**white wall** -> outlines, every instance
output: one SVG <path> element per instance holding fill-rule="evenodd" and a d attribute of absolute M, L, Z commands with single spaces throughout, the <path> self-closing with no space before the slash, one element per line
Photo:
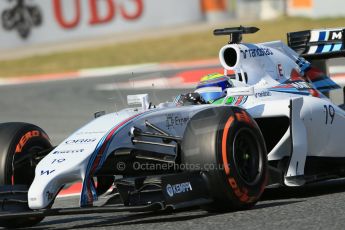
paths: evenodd
<path fill-rule="evenodd" d="M 237 0 L 237 14 L 236 14 L 238 19 L 247 20 L 255 20 L 259 19 L 266 20 L 272 19 L 280 16 L 284 14 L 284 1 L 286 0 Z"/>
<path fill-rule="evenodd" d="M 320 17 L 344 17 L 345 15 L 345 1 L 343 0 L 314 0 L 314 6 L 313 13 L 311 16 L 315 18 Z"/>
<path fill-rule="evenodd" d="M 345 17 L 345 0 L 311 0 L 311 7 L 293 7 L 292 3 L 297 0 L 227 0 L 230 2 L 236 2 L 235 6 L 236 8 L 236 15 L 238 19 L 252 20 L 259 19 L 271 19 L 287 13 L 290 16 L 297 16 L 314 18 L 331 17 Z"/>
<path fill-rule="evenodd" d="M 143 30 L 146 28 L 157 28 L 169 25 L 176 25 L 195 22 L 202 20 L 203 15 L 200 9 L 200 4 L 199 0 L 104 0 L 26 0 L 27 5 L 38 5 L 43 15 L 43 25 L 36 27 L 32 27 L 30 35 L 27 39 L 21 38 L 15 29 L 8 31 L 0 26 L 0 50 L 36 44 L 52 43 L 94 37 L 119 32 L 138 30 Z M 75 25 L 68 28 L 64 27 L 63 23 L 59 22 L 57 8 L 60 3 L 62 7 L 62 15 L 63 21 L 70 23 L 75 21 Z M 92 6 L 92 2 L 96 4 L 99 18 L 104 19 L 109 16 L 107 21 L 102 23 L 94 23 L 96 17 L 91 15 L 96 8 Z M 8 1 L 0 0 L 0 13 L 7 9 L 14 5 Z M 76 6 L 80 2 L 80 16 L 78 20 L 75 20 L 77 15 Z M 137 16 L 132 19 L 126 18 L 126 14 L 130 16 Z M 121 36 L 120 32 L 117 36 Z"/>
<path fill-rule="evenodd" d="M 291 2 L 293 0 L 289 0 L 290 2 L 289 6 L 288 11 L 289 16 L 298 16 L 314 18 L 331 17 L 345 17 L 345 1 L 343 0 L 312 0 L 312 5 L 311 7 L 303 8 L 293 8 Z"/>

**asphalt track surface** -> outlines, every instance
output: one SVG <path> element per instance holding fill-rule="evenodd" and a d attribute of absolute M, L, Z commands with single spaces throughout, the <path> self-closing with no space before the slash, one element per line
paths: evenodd
<path fill-rule="evenodd" d="M 122 213 L 79 215 L 48 217 L 39 225 L 32 229 L 166 229 L 278 229 L 344 229 L 345 215 L 345 180 L 336 180 L 300 188 L 267 189 L 262 198 L 252 210 L 218 214 L 212 214 L 198 209 L 172 213 Z M 79 80 L 71 80 L 8 86 L 0 86 L 0 122 L 19 121 L 34 123 L 45 129 L 52 139 L 53 143 L 57 144 L 79 127 L 92 119 L 94 112 L 104 110 L 111 112 L 126 107 L 126 95 L 148 92 L 155 103 L 170 100 L 178 93 L 190 91 L 186 89 L 174 89 L 124 90 L 101 91 L 97 89 L 97 85 L 111 84 L 135 78 L 145 79 L 143 78 L 161 77 L 173 75 L 175 71 L 167 71 L 159 73 L 147 73 L 139 76 L 125 75 L 101 78 L 91 78 Z M 78 198 L 64 198 L 56 201 L 55 207 L 69 207 L 78 205 Z M 342 93 L 337 93 L 334 98 L 339 101 Z"/>

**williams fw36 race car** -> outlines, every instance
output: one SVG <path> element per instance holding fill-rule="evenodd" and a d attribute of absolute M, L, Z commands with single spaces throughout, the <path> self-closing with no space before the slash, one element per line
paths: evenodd
<path fill-rule="evenodd" d="M 111 114 L 96 113 L 95 119 L 76 131 L 57 146 L 52 146 L 46 133 L 39 127 L 25 123 L 0 123 L 0 198 L 1 206 L 0 227 L 27 227 L 37 224 L 46 216 L 126 211 L 139 212 L 166 211 L 198 206 L 209 211 L 228 211 L 248 209 L 254 206 L 267 186 L 302 186 L 308 183 L 345 176 L 345 151 L 344 147 L 345 113 L 343 105 L 335 105 L 325 96 L 331 90 L 340 87 L 311 63 L 344 55 L 345 30 L 340 28 L 293 32 L 288 34 L 288 45 L 278 41 L 256 44 L 241 43 L 242 35 L 258 32 L 256 27 L 237 27 L 214 30 L 214 35 L 230 35 L 230 42 L 219 51 L 220 62 L 224 69 L 223 74 L 213 74 L 203 77 L 193 92 L 177 96 L 173 102 L 167 102 L 153 106 L 147 94 L 127 96 L 130 107 Z M 82 180 L 82 191 L 80 197 L 80 207 L 57 209 L 52 207 L 58 192 L 66 185 Z M 104 193 L 110 198 L 102 205 L 96 206 L 95 201 Z"/>

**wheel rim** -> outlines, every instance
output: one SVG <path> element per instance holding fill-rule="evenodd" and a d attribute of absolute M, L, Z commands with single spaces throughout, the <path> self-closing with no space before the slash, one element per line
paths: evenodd
<path fill-rule="evenodd" d="M 31 143 L 29 143 L 24 146 L 22 152 L 20 153 L 14 153 L 13 156 L 12 161 L 11 182 L 12 185 L 17 184 L 24 184 L 29 185 L 32 183 L 34 176 L 35 172 L 35 168 L 37 164 L 36 160 L 31 157 L 29 159 L 25 160 L 25 163 L 17 165 L 16 163 L 20 161 L 22 158 L 27 156 L 27 154 L 30 154 L 34 152 L 38 152 L 43 150 L 48 147 L 46 147 L 44 143 L 39 143 L 39 141 L 34 141 Z"/>
<path fill-rule="evenodd" d="M 255 183 L 260 177 L 261 172 L 262 164 L 261 150 L 259 142 L 256 138 L 252 130 L 245 128 L 241 128 L 237 133 L 234 139 L 233 146 L 233 153 L 234 163 L 239 175 L 243 180 L 246 183 L 250 185 Z"/>

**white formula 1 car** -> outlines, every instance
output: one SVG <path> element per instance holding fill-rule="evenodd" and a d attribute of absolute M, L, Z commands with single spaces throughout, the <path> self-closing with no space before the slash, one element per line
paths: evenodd
<path fill-rule="evenodd" d="M 230 35 L 230 42 L 221 49 L 219 55 L 225 74 L 221 76 L 211 75 L 201 83 L 195 93 L 183 96 L 185 100 L 152 106 L 147 95 L 127 96 L 130 103 L 140 103 L 141 107 L 129 108 L 110 114 L 98 114 L 94 120 L 77 130 L 57 146 L 52 147 L 46 133 L 37 126 L 24 123 L 8 123 L 0 124 L 0 194 L 1 205 L 0 227 L 27 227 L 38 223 L 46 216 L 103 212 L 134 211 L 140 212 L 177 209 L 196 206 L 215 211 L 237 210 L 250 208 L 258 201 L 265 188 L 270 185 L 291 186 L 302 186 L 308 183 L 345 176 L 345 151 L 344 146 L 345 114 L 344 107 L 333 104 L 324 94 L 339 87 L 327 76 L 310 64 L 313 59 L 326 59 L 344 55 L 345 29 L 327 29 L 288 33 L 288 46 L 279 41 L 256 44 L 241 43 L 242 34 L 258 32 L 256 27 L 240 27 L 215 30 L 214 35 Z M 80 197 L 80 207 L 63 209 L 51 208 L 58 193 L 65 185 L 82 180 L 82 191 Z M 103 207 L 93 205 L 98 196 L 108 192 L 111 187 L 111 197 Z M 214 82 L 227 81 L 227 87 L 223 88 Z M 209 98 L 210 94 L 218 97 Z"/>

